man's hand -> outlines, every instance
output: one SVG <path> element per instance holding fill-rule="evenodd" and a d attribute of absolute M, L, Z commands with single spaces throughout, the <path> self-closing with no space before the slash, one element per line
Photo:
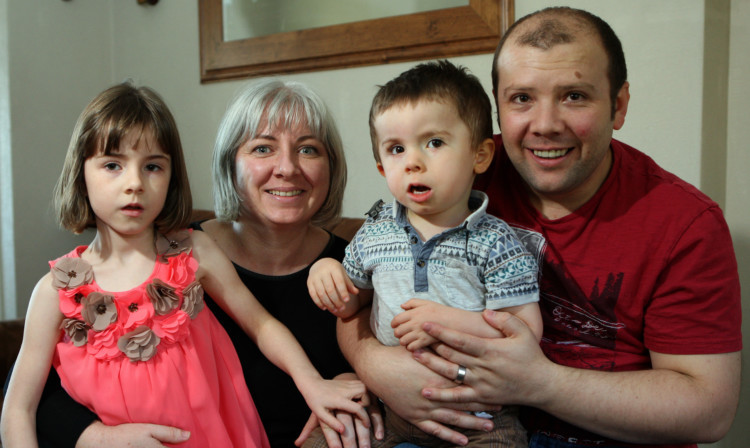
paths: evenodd
<path fill-rule="evenodd" d="M 536 407 L 577 426 L 612 439 L 632 443 L 656 444 L 708 443 L 721 439 L 732 423 L 737 406 L 740 383 L 740 352 L 708 355 L 675 355 L 650 352 L 652 368 L 638 371 L 608 372 L 562 366 L 547 359 L 536 342 L 533 332 L 519 319 L 508 313 L 484 311 L 483 316 L 488 323 L 505 334 L 506 338 L 479 338 L 432 323 L 425 324 L 424 330 L 442 342 L 431 346 L 436 352 L 420 351 L 413 353 L 418 361 L 446 378 L 454 378 L 459 365 L 466 366 L 467 372 L 463 384 L 449 389 L 431 386 L 424 388 L 423 396 L 447 406 L 464 403 L 458 407 L 471 411 L 476 401 L 494 404 L 518 404 Z"/>
<path fill-rule="evenodd" d="M 343 352 L 369 390 L 384 401 L 392 411 L 413 424 L 423 431 L 454 444 L 461 445 L 468 443 L 466 436 L 448 427 L 449 425 L 467 429 L 492 430 L 492 422 L 451 408 L 453 406 L 467 407 L 467 404 L 452 405 L 428 400 L 420 393 L 423 387 L 449 387 L 455 384 L 426 368 L 413 360 L 411 354 L 402 347 L 385 347 L 377 341 L 369 327 L 370 307 L 366 307 L 353 318 L 345 321 L 339 321 L 338 330 L 338 338 Z M 474 403 L 474 411 L 498 409 L 482 403 Z"/>
<path fill-rule="evenodd" d="M 432 346 L 437 354 L 427 351 L 414 352 L 415 359 L 437 373 L 447 378 L 455 378 L 459 365 L 465 366 L 467 370 L 463 385 L 446 388 L 427 387 L 423 391 L 424 396 L 437 401 L 453 403 L 467 403 L 466 410 L 473 406 L 467 405 L 474 402 L 491 403 L 495 406 L 517 404 L 536 405 L 535 397 L 545 385 L 536 380 L 534 373 L 539 369 L 554 369 L 555 364 L 548 360 L 539 346 L 533 333 L 521 320 L 508 313 L 489 311 L 483 312 L 489 323 L 506 335 L 506 338 L 480 338 L 446 328 L 430 322 L 424 325 L 425 331 L 442 341 Z"/>

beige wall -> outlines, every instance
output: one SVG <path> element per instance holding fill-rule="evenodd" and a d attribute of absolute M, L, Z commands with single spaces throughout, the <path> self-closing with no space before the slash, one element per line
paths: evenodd
<path fill-rule="evenodd" d="M 750 375 L 750 305 L 750 175 L 750 121 L 747 110 L 750 103 L 750 15 L 750 0 L 731 0 L 731 10 L 728 90 L 727 138 L 726 199 L 726 217 L 731 230 L 738 262 L 742 286 L 743 336 L 743 366 L 744 378 L 740 400 L 740 406 L 731 432 L 719 446 L 723 448 L 745 447 L 750 446 Z M 707 153 L 710 148 L 703 148 Z"/>
<path fill-rule="evenodd" d="M 211 208 L 210 155 L 217 126 L 229 99 L 244 81 L 200 85 L 199 72 L 197 1 L 161 1 L 154 7 L 138 6 L 135 0 L 78 0 L 72 1 L 0 0 L 0 34 L 0 62 L 0 95 L 8 95 L 0 104 L 0 133 L 6 120 L 10 124 L 10 170 L 4 157 L 0 173 L 10 172 L 13 179 L 0 178 L 1 190 L 13 189 L 8 199 L 0 194 L 0 222 L 13 222 L 13 226 L 3 225 L 0 237 L 13 240 L 16 249 L 0 246 L 6 255 L 0 280 L 5 304 L 0 317 L 23 315 L 33 284 L 46 270 L 46 261 L 70 249 L 75 244 L 85 244 L 91 235 L 76 238 L 56 228 L 48 204 L 76 116 L 94 95 L 112 83 L 130 78 L 159 90 L 173 110 L 181 130 L 196 207 Z M 585 8 L 607 20 L 622 39 L 628 63 L 632 97 L 625 127 L 615 135 L 649 154 L 663 166 L 702 188 L 722 203 L 733 234 L 744 287 L 750 277 L 750 218 L 748 174 L 750 170 L 750 131 L 745 110 L 750 99 L 747 74 L 750 70 L 750 0 L 585 0 L 558 2 L 547 0 L 516 0 L 516 17 L 556 3 Z M 337 119 L 345 143 L 351 176 L 345 199 L 345 214 L 359 216 L 377 199 L 389 194 L 373 165 L 369 147 L 367 112 L 375 87 L 413 65 L 406 63 L 283 76 L 307 83 L 324 97 Z M 740 413 L 730 436 L 716 447 L 744 447 L 750 438 L 750 429 L 743 423 L 750 420 L 750 390 L 744 385 Z M 491 55 L 452 58 L 478 75 L 489 92 Z M 731 26 L 728 37 L 717 36 L 728 19 L 731 4 Z M 743 294 L 744 309 L 750 307 L 748 293 Z M 2 136 L 0 151 L 8 150 Z"/>

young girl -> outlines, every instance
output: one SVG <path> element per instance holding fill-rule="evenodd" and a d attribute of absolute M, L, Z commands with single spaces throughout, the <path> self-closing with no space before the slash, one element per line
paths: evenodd
<path fill-rule="evenodd" d="M 160 97 L 150 89 L 123 84 L 105 90 L 88 105 L 77 122 L 55 193 L 55 205 L 61 225 L 79 234 L 89 225 L 96 225 L 96 235 L 90 245 L 79 247 L 50 263 L 51 271 L 37 283 L 30 301 L 24 337 L 2 413 L 2 441 L 5 447 L 36 445 L 35 411 L 51 363 L 69 394 L 95 412 L 105 424 L 152 423 L 177 427 L 190 431 L 190 440 L 181 446 L 210 447 L 267 447 L 268 442 L 243 377 L 231 340 L 202 301 L 204 289 L 238 322 L 270 360 L 291 376 L 317 418 L 341 432 L 345 428 L 331 413 L 334 408 L 356 413 L 366 421 L 364 409 L 353 400 L 364 395 L 364 387 L 359 381 L 331 381 L 322 379 L 290 332 L 263 308 L 241 282 L 228 259 L 204 233 L 184 230 L 191 212 L 191 196 L 175 121 Z"/>

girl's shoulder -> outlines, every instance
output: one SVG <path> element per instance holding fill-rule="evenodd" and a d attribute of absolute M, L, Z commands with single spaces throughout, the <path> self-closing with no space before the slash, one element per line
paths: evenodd
<path fill-rule="evenodd" d="M 89 247 L 86 245 L 81 245 L 83 246 L 78 246 L 69 252 L 55 259 L 48 262 L 51 268 L 61 260 L 71 258 L 75 258 L 80 259 L 82 253 Z"/>
<path fill-rule="evenodd" d="M 86 250 L 87 246 L 79 246 L 68 253 L 56 259 L 49 262 L 50 270 L 47 275 L 50 278 L 52 287 L 56 290 L 73 288 L 93 282 L 93 268 L 89 262 L 81 258 L 81 254 Z"/>

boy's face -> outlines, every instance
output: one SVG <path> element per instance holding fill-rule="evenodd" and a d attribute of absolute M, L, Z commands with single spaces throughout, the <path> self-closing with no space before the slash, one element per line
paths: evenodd
<path fill-rule="evenodd" d="M 379 171 L 386 179 L 388 188 L 397 200 L 408 209 L 410 218 L 420 217 L 436 225 L 448 228 L 460 224 L 468 215 L 468 200 L 475 174 L 485 171 L 489 165 L 494 149 L 493 141 L 488 139 L 480 143 L 477 148 L 472 147 L 472 136 L 469 128 L 459 117 L 453 104 L 429 100 L 420 100 L 415 103 L 408 102 L 395 105 L 375 117 L 374 126 L 377 137 L 377 150 L 381 160 L 378 164 Z"/>

